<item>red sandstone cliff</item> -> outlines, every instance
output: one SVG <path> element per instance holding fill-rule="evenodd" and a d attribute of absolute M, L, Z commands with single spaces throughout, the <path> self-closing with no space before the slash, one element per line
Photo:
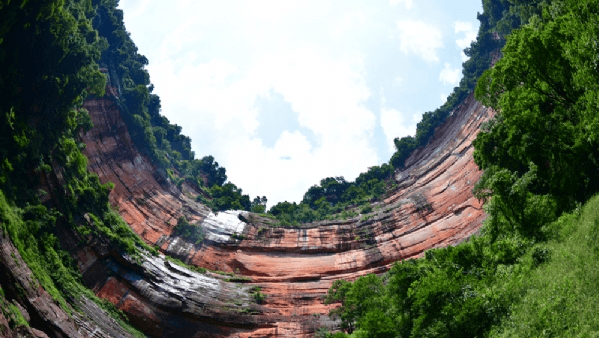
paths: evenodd
<path fill-rule="evenodd" d="M 329 307 L 323 304 L 323 298 L 333 281 L 340 278 L 351 280 L 366 274 L 384 272 L 397 260 L 418 257 L 429 248 L 457 244 L 477 231 L 484 217 L 481 205 L 472 195 L 471 189 L 481 175 L 472 159 L 472 142 L 480 126 L 493 113 L 469 97 L 437 132 L 428 146 L 415 152 L 408 160 L 406 169 L 394 176 L 399 186 L 384 201 L 373 206 L 373 212 L 346 220 L 320 221 L 297 228 L 272 228 L 268 226 L 270 220 L 247 212 L 224 212 L 216 215 L 193 198 L 200 193 L 185 183 L 180 190 L 168 181 L 147 158 L 138 152 L 130 137 L 118 107 L 113 100 L 114 90 L 109 90 L 107 97 L 87 100 L 85 106 L 89 111 L 95 127 L 83 136 L 90 169 L 98 174 L 102 182 L 111 181 L 116 185 L 109 198 L 128 224 L 149 244 L 158 246 L 164 254 L 180 258 L 188 264 L 245 276 L 251 280 L 230 281 L 230 276 L 208 272 L 203 275 L 175 265 L 160 257 L 148 256 L 141 261 L 120 255 L 98 241 L 73 251 L 85 281 L 96 294 L 109 300 L 126 313 L 132 323 L 151 336 L 159 337 L 311 337 L 319 326 L 335 327 L 337 323 L 327 317 Z M 192 223 L 200 223 L 207 231 L 206 240 L 197 246 L 171 234 L 177 219 L 183 215 Z M 267 298 L 258 304 L 252 294 L 254 286 L 260 286 Z M 69 238 L 61 240 L 68 245 Z"/>

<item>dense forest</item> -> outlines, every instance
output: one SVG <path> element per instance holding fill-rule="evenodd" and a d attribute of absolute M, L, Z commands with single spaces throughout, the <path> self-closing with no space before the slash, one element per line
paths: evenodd
<path fill-rule="evenodd" d="M 599 271 L 597 263 L 599 252 L 599 198 L 593 197 L 599 188 L 599 105 L 599 58 L 599 0 L 570 0 L 536 1 L 509 0 L 505 1 L 483 1 L 485 13 L 479 16 L 481 24 L 480 38 L 489 34 L 505 40 L 501 59 L 478 79 L 475 92 L 477 99 L 497 112 L 497 116 L 485 125 L 474 142 L 476 164 L 485 171 L 474 189 L 476 197 L 486 202 L 485 209 L 488 215 L 480 234 L 457 246 L 427 251 L 424 258 L 396 263 L 389 272 L 379 276 L 369 275 L 350 282 L 339 280 L 331 287 L 325 302 L 341 304 L 329 314 L 341 320 L 344 332 L 329 333 L 323 328 L 317 335 L 324 337 L 592 337 L 599 331 Z"/>
<path fill-rule="evenodd" d="M 13 1 L 0 4 L 1 17 L 0 30 L 0 107 L 2 113 L 0 128 L 0 225 L 3 234 L 8 235 L 40 284 L 68 314 L 74 305 L 70 300 L 83 296 L 93 300 L 114 315 L 122 326 L 138 336 L 144 336 L 127 323 L 125 319 L 110 302 L 101 300 L 84 286 L 78 269 L 70 255 L 62 249 L 57 235 L 58 229 L 66 227 L 81 234 L 94 234 L 99 238 L 103 238 L 120 250 L 136 256 L 141 248 L 156 254 L 156 249 L 147 246 L 109 205 L 108 196 L 113 184 L 101 184 L 97 176 L 88 171 L 86 158 L 81 151 L 85 146 L 80 140 L 79 133 L 91 129 L 93 125 L 87 111 L 81 108 L 84 100 L 91 95 L 104 96 L 106 80 L 98 64 L 109 46 L 107 40 L 99 35 L 93 23 L 98 8 L 116 6 L 115 2 L 45 1 Z M 60 188 L 50 191 L 52 177 L 60 177 Z M 14 324 L 21 322 L 13 316 Z"/>
<path fill-rule="evenodd" d="M 352 212 L 370 212 L 371 204 L 395 186 L 391 177 L 396 170 L 402 170 L 411 152 L 427 144 L 436 130 L 469 94 L 474 92 L 477 99 L 497 112 L 496 118 L 487 123 L 475 141 L 475 161 L 485 172 L 473 191 L 484 202 L 488 217 L 480 234 L 457 246 L 427 251 L 425 258 L 397 263 L 387 274 L 365 276 L 352 282 L 336 280 L 324 302 L 340 304 L 329 314 L 342 322 L 342 332 L 329 333 L 324 327 L 317 335 L 324 337 L 421 337 L 594 336 L 599 329 L 599 270 L 596 263 L 599 253 L 599 200 L 594 196 L 599 186 L 599 43 L 599 0 L 484 0 L 478 37 L 464 52 L 471 58 L 463 64 L 463 79 L 440 109 L 425 113 L 415 135 L 395 140 L 396 151 L 387 164 L 373 167 L 350 183 L 342 177 L 328 177 L 309 189 L 300 203 L 281 202 L 267 212 L 282 225 L 295 225 L 321 219 L 352 216 Z M 160 174 L 177 186 L 186 181 L 204 192 L 197 199 L 217 211 L 235 209 L 266 213 L 266 196 L 251 198 L 227 179 L 226 172 L 211 155 L 196 159 L 189 138 L 160 113 L 160 98 L 155 95 L 146 69 L 149 60 L 140 54 L 123 24 L 123 12 L 117 9 L 118 0 L 32 0 L 0 2 L 0 154 L 0 229 L 8 234 L 39 282 L 68 313 L 76 306 L 69 301 L 84 294 L 114 315 L 133 335 L 142 336 L 110 302 L 99 300 L 85 285 L 71 256 L 61 248 L 57 229 L 66 227 L 81 234 L 93 234 L 134 257 L 144 250 L 158 254 L 132 231 L 107 201 L 112 184 L 102 184 L 96 175 L 89 172 L 79 134 L 94 127 L 82 103 L 87 97 L 103 97 L 107 80 L 101 69 L 106 68 L 118 92 L 118 104 L 136 146 L 157 165 Z M 46 192 L 53 177 L 61 177 L 60 188 Z M 190 231 L 183 218 L 181 232 Z"/>

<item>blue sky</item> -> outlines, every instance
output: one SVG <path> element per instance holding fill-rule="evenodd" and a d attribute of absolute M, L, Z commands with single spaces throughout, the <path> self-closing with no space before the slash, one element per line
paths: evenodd
<path fill-rule="evenodd" d="M 340 175 L 351 181 L 368 168 L 388 161 L 393 152 L 392 138 L 413 135 L 423 113 L 439 107 L 461 78 L 461 65 L 465 58 L 462 51 L 476 35 L 478 29 L 477 12 L 482 12 L 481 0 L 400 0 L 362 1 L 254 0 L 250 1 L 148 0 L 121 0 L 119 7 L 124 10 L 125 24 L 140 52 L 148 57 L 150 78 L 162 102 L 162 112 L 171 122 L 182 126 L 184 134 L 192 137 L 192 147 L 198 158 L 211 154 L 227 171 L 228 178 L 250 196 L 268 196 L 269 206 L 281 201 L 300 201 L 305 191 L 325 177 Z"/>

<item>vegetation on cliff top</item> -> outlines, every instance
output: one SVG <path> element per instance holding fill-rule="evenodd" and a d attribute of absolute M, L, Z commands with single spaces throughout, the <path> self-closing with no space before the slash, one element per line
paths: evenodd
<path fill-rule="evenodd" d="M 84 287 L 79 271 L 69 253 L 61 249 L 59 238 L 62 229 L 70 229 L 79 234 L 83 246 L 91 234 L 106 240 L 116 249 L 135 255 L 139 254 L 139 248 L 155 251 L 143 242 L 110 207 L 107 196 L 113 184 L 101 184 L 97 176 L 87 171 L 87 160 L 81 151 L 85 145 L 79 141 L 78 133 L 92 127 L 89 115 L 81 106 L 88 94 L 104 95 L 105 80 L 97 63 L 107 44 L 91 26 L 95 11 L 90 1 L 71 0 L 67 1 L 13 1 L 0 5 L 0 65 L 0 120 L 0 226 L 3 233 L 8 235 L 43 288 L 68 312 L 73 311 L 66 301 L 85 295 L 113 313 L 123 326 L 135 335 L 143 336 L 125 323 L 114 308 L 96 298 L 90 290 Z"/>
<path fill-rule="evenodd" d="M 331 315 L 340 319 L 345 332 L 322 335 L 340 337 L 563 337 L 567 336 L 588 337 L 595 335 L 599 328 L 597 297 L 599 276 L 598 264 L 599 196 L 589 199 L 599 191 L 599 118 L 597 100 L 599 93 L 599 72 L 597 66 L 599 27 L 599 1 L 595 0 L 509 1 L 484 1 L 485 14 L 497 33 L 502 35 L 524 23 L 508 35 L 501 60 L 483 74 L 476 88 L 476 98 L 497 110 L 497 116 L 484 127 L 475 141 L 475 161 L 485 172 L 473 191 L 484 202 L 488 217 L 483 226 L 482 233 L 457 246 L 427 251 L 424 258 L 397 263 L 389 272 L 379 277 L 372 275 L 359 278 L 352 283 L 341 280 L 335 282 L 326 299 L 327 303 L 341 302 L 341 306 L 331 311 Z"/>
<path fill-rule="evenodd" d="M 404 169 L 406 160 L 416 149 L 426 146 L 433 136 L 436 129 L 444 123 L 450 115 L 474 90 L 478 79 L 490 66 L 494 57 L 498 57 L 500 49 L 505 42 L 502 35 L 520 24 L 520 17 L 532 15 L 528 13 L 524 14 L 506 1 L 484 1 L 484 13 L 478 15 L 480 26 L 477 38 L 464 52 L 469 58 L 463 65 L 463 77 L 459 84 L 448 97 L 446 102 L 439 108 L 432 112 L 425 112 L 417 126 L 415 135 L 394 139 L 396 150 L 387 163 L 369 168 L 367 172 L 363 173 L 353 182 L 348 182 L 342 177 L 329 177 L 321 180 L 320 184 L 312 186 L 304 195 L 303 199 L 299 204 L 286 202 L 281 202 L 269 209 L 269 214 L 275 215 L 284 224 L 299 224 L 329 218 L 334 214 L 342 213 L 347 207 L 365 205 L 380 199 L 387 192 L 394 188 L 393 178 L 394 171 Z"/>
<path fill-rule="evenodd" d="M 96 7 L 97 14 L 93 18 L 93 26 L 107 43 L 101 55 L 100 65 L 107 68 L 111 83 L 118 91 L 119 97 L 113 98 L 120 107 L 132 138 L 140 150 L 151 158 L 164 176 L 180 187 L 186 181 L 197 186 L 204 192 L 196 197 L 199 201 L 217 211 L 233 209 L 252 211 L 260 213 L 264 212 L 267 200 L 265 196 L 251 199 L 236 185 L 227 181 L 226 170 L 209 155 L 197 160 L 191 148 L 191 138 L 181 134 L 181 127 L 170 123 L 168 119 L 160 114 L 160 98 L 153 93 L 149 75 L 144 68 L 148 63 L 148 59 L 139 53 L 124 25 L 122 11 L 117 9 L 118 0 L 94 1 L 101 6 Z M 407 157 L 417 148 L 425 145 L 433 135 L 436 128 L 442 124 L 453 110 L 471 93 L 480 74 L 490 66 L 493 52 L 497 52 L 504 40 L 495 37 L 491 27 L 495 27 L 497 19 L 491 15 L 480 15 L 481 27 L 478 38 L 465 52 L 470 58 L 464 65 L 464 78 L 442 107 L 433 112 L 425 113 L 415 136 L 395 140 L 397 151 L 387 164 L 372 167 L 353 182 L 346 181 L 343 177 L 328 177 L 309 189 L 300 203 L 281 202 L 271 207 L 268 213 L 275 216 L 283 225 L 294 225 L 333 217 L 351 207 L 359 207 L 380 199 L 388 191 L 394 187 L 392 177 L 394 169 L 402 168 Z M 502 7 L 493 10 L 501 14 Z"/>
<path fill-rule="evenodd" d="M 96 14 L 93 18 L 93 26 L 107 43 L 107 47 L 101 54 L 100 64 L 107 67 L 111 85 L 116 87 L 119 97 L 114 99 L 119 106 L 131 136 L 137 147 L 153 161 L 165 179 L 169 179 L 179 187 L 186 180 L 195 185 L 210 197 L 205 198 L 201 193 L 198 200 L 217 211 L 233 209 L 251 211 L 253 206 L 248 195 L 244 195 L 241 189 L 227 180 L 226 169 L 220 166 L 212 156 L 205 156 L 201 159 L 196 159 L 195 154 L 191 149 L 191 138 L 181 134 L 181 126 L 171 124 L 167 118 L 160 114 L 160 97 L 152 93 L 153 89 L 148 72 L 144 68 L 148 63 L 148 59 L 139 53 L 124 25 L 122 10 L 117 9 L 118 0 L 97 0 Z"/>
<path fill-rule="evenodd" d="M 206 156 L 200 160 L 195 158 L 190 138 L 180 134 L 182 127 L 170 124 L 168 119 L 160 114 L 160 98 L 152 92 L 149 75 L 144 68 L 148 63 L 148 59 L 139 54 L 137 48 L 124 27 L 122 10 L 116 9 L 117 0 L 103 0 L 94 21 L 94 26 L 102 37 L 106 38 L 108 46 L 102 54 L 101 64 L 108 67 L 112 85 L 117 87 L 121 97 L 117 99 L 131 135 L 137 146 L 160 167 L 164 175 L 179 186 L 187 180 L 196 184 L 205 193 L 198 195 L 197 199 L 215 211 L 234 209 L 252 211 L 260 213 L 265 211 L 266 197 L 257 197 L 252 200 L 235 184 L 227 182 L 226 169 L 219 166 L 212 156 Z M 478 39 L 465 52 L 470 58 L 464 65 L 464 77 L 443 106 L 435 111 L 426 113 L 417 127 L 417 135 L 395 140 L 397 150 L 388 163 L 370 168 L 353 182 L 347 181 L 342 177 L 328 177 L 308 190 L 300 203 L 281 202 L 271 207 L 268 213 L 277 217 L 281 224 L 294 225 L 329 218 L 341 213 L 349 207 L 368 204 L 379 199 L 388 191 L 393 188 L 392 177 L 394 170 L 403 168 L 405 161 L 412 151 L 427 144 L 434 132 L 472 91 L 479 76 L 490 66 L 493 55 L 501 46 L 503 40 L 494 37 L 495 18 L 488 15 L 480 15 L 481 27 Z"/>
<path fill-rule="evenodd" d="M 599 188 L 599 155 L 598 72 L 599 0 L 484 0 L 478 40 L 466 52 L 472 58 L 464 64 L 464 78 L 443 107 L 424 115 L 415 136 L 396 140 L 397 151 L 388 164 L 374 167 L 350 183 L 339 177 L 327 178 L 308 190 L 300 204 L 282 202 L 269 211 L 288 224 L 315 220 L 380 197 L 393 170 L 402 167 L 411 151 L 427 143 L 436 128 L 476 86 L 476 97 L 499 112 L 496 119 L 488 123 L 475 142 L 475 162 L 486 171 L 475 189 L 476 196 L 486 201 L 487 218 L 481 235 L 459 246 L 428 251 L 424 259 L 398 263 L 383 277 L 368 275 L 353 282 L 335 281 L 326 302 L 342 302 L 331 314 L 340 318 L 346 331 L 355 337 L 553 336 L 588 335 L 597 331 L 598 259 L 599 201 L 596 197 L 581 207 Z M 236 209 L 263 211 L 267 198 L 251 199 L 226 179 L 226 171 L 210 156 L 195 160 L 188 137 L 180 134 L 181 129 L 160 115 L 160 100 L 153 92 L 145 66 L 149 61 L 138 53 L 126 30 L 116 0 L 13 1 L 0 6 L 0 82 L 0 220 L 2 232 L 8 234 L 39 282 L 65 310 L 72 311 L 66 300 L 83 295 L 97 301 L 119 318 L 118 312 L 88 291 L 70 255 L 60 247 L 58 235 L 63 228 L 75 230 L 84 243 L 90 234 L 106 239 L 115 249 L 135 255 L 142 248 L 156 252 L 135 235 L 107 202 L 111 184 L 101 184 L 97 176 L 89 172 L 77 134 L 92 127 L 88 113 L 80 107 L 88 94 L 103 96 L 105 80 L 98 63 L 107 66 L 121 97 L 117 99 L 136 145 L 164 170 L 163 174 L 177 184 L 189 179 L 211 197 L 202 200 L 215 210 Z M 202 234 L 181 218 L 177 230 L 201 240 Z M 497 48 L 505 42 L 502 58 L 493 69 L 486 71 Z"/>
<path fill-rule="evenodd" d="M 268 213 L 274 216 L 284 225 L 297 225 L 318 220 L 334 218 L 333 214 L 340 216 L 347 214 L 346 209 L 353 208 L 360 208 L 361 212 L 365 210 L 371 210 L 370 203 L 378 200 L 388 191 L 396 185 L 391 177 L 393 173 L 393 167 L 387 164 L 372 167 L 365 173 L 360 174 L 354 182 L 348 182 L 342 177 L 330 177 L 321 180 L 320 185 L 313 185 L 304 195 L 303 200 L 299 203 L 281 202 L 271 207 Z"/>
<path fill-rule="evenodd" d="M 264 213 L 267 200 L 266 196 L 251 199 L 236 185 L 227 181 L 226 170 L 218 164 L 212 156 L 206 156 L 201 159 L 195 159 L 195 155 L 191 148 L 191 138 L 180 134 L 182 127 L 170 124 L 168 119 L 160 114 L 160 98 L 153 93 L 149 75 L 144 68 L 148 63 L 147 58 L 140 54 L 125 28 L 122 11 L 116 8 L 117 0 L 103 0 L 97 10 L 98 15 L 93 18 L 94 27 L 107 42 L 107 47 L 102 53 L 100 63 L 108 68 L 111 85 L 117 87 L 120 97 L 115 99 L 121 110 L 131 136 L 137 147 L 159 167 L 163 174 L 179 187 L 187 180 L 198 187 L 206 194 L 197 195 L 197 200 L 217 211 L 235 209 Z M 393 167 L 387 164 L 371 168 L 357 178 L 355 182 L 348 182 L 342 177 L 331 177 L 322 180 L 320 186 L 311 187 L 300 204 L 284 202 L 278 203 L 269 210 L 269 214 L 276 216 L 282 224 L 292 225 L 323 219 L 336 212 L 340 212 L 350 205 L 364 204 L 383 195 L 393 172 Z"/>

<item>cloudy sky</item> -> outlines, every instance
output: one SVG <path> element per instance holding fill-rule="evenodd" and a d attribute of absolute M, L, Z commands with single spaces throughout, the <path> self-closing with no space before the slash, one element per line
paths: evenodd
<path fill-rule="evenodd" d="M 267 195 L 270 206 L 280 201 L 300 201 L 308 188 L 327 176 L 342 176 L 352 181 L 370 166 L 387 162 L 394 151 L 392 139 L 413 134 L 422 113 L 438 108 L 461 79 L 461 65 L 465 58 L 462 51 L 475 37 L 478 29 L 477 12 L 482 12 L 481 0 L 376 0 L 362 1 L 340 0 L 252 0 L 238 1 L 170 0 L 120 0 L 126 26 L 139 50 L 150 62 L 148 69 L 157 94 L 161 97 L 163 114 L 183 128 L 183 133 L 192 138 L 192 147 L 198 158 L 211 154 L 227 171 L 228 178 L 251 197 Z"/>

